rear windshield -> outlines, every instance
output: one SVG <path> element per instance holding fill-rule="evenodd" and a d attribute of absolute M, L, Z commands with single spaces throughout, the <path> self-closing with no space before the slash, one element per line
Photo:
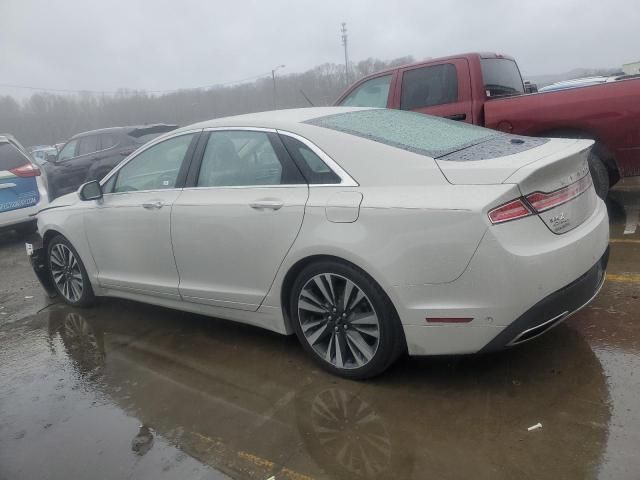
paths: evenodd
<path fill-rule="evenodd" d="M 499 58 L 490 58 L 486 59 L 481 59 L 481 67 L 485 85 L 486 97 L 500 97 L 518 95 L 524 94 L 524 87 L 520 72 L 515 61 L 509 59 Z"/>
<path fill-rule="evenodd" d="M 30 163 L 27 157 L 14 146 L 10 143 L 2 142 L 0 144 L 0 171 L 7 171 L 24 165 Z"/>
<path fill-rule="evenodd" d="M 436 158 L 482 142 L 502 134 L 493 130 L 419 113 L 384 109 L 371 109 L 354 111 L 316 118 L 305 122 L 310 124 L 343 132 L 412 152 Z"/>

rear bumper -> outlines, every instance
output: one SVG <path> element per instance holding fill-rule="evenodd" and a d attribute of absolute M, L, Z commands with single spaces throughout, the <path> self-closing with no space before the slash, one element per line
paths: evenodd
<path fill-rule="evenodd" d="M 554 292 L 540 301 L 514 321 L 484 347 L 479 351 L 482 353 L 494 351 L 520 344 L 533 339 L 541 335 L 562 322 L 591 302 L 597 295 L 604 284 L 609 255 L 608 247 L 604 255 L 590 270 L 570 284 Z"/>
<path fill-rule="evenodd" d="M 35 204 L 37 205 L 3 212 L 0 212 L 0 228 L 11 228 L 18 225 L 34 223 L 36 220 L 34 215 L 38 212 L 41 207 L 41 203 Z"/>
<path fill-rule="evenodd" d="M 28 256 L 29 256 L 32 267 L 39 281 L 49 296 L 50 297 L 54 297 L 57 295 L 46 260 L 46 252 L 43 245 L 42 237 L 38 234 L 33 234 L 28 237 L 25 244 Z"/>
<path fill-rule="evenodd" d="M 591 279 L 590 273 L 596 265 L 606 266 L 609 236 L 608 219 L 604 204 L 600 199 L 593 215 L 580 226 L 563 235 L 555 235 L 535 217 L 490 228 L 464 273 L 455 281 L 447 284 L 404 286 L 396 289 L 400 314 L 410 355 L 434 355 L 467 354 L 501 348 L 513 342 L 515 338 L 530 328 L 547 329 L 539 325 L 550 320 L 550 324 L 558 323 L 563 317 L 554 317 L 577 309 L 595 293 L 602 278 Z M 433 319 L 467 319 L 467 323 L 433 323 Z M 534 316 L 553 312 L 557 304 L 559 309 L 554 315 L 538 317 L 538 324 Z M 535 336 L 537 331 L 527 332 L 526 338 Z"/>

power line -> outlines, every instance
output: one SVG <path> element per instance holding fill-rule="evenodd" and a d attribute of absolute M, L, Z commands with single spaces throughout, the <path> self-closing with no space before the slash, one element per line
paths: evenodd
<path fill-rule="evenodd" d="M 30 86 L 0 83 L 0 87 L 24 89 L 28 90 L 52 92 L 63 93 L 86 93 L 102 95 L 107 94 L 119 94 L 124 93 L 127 91 L 132 91 L 159 94 L 164 94 L 188 90 L 198 90 L 224 86 L 247 82 L 271 75 L 271 72 L 266 72 L 261 74 L 237 80 L 195 87 L 188 87 L 166 90 L 149 90 L 137 88 L 138 89 L 127 89 L 123 88 L 118 90 L 100 90 L 78 89 L 66 89 Z"/>

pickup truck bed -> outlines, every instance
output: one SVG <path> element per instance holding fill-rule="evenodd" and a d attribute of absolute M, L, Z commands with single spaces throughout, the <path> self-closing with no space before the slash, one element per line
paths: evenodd
<path fill-rule="evenodd" d="M 515 134 L 545 137 L 589 138 L 596 141 L 589 160 L 590 167 L 596 189 L 601 196 L 605 198 L 609 187 L 623 177 L 640 175 L 640 79 L 628 79 L 602 84 L 541 93 L 526 94 L 518 66 L 511 57 L 492 53 L 471 53 L 436 59 L 399 67 L 373 74 L 356 82 L 337 100 L 336 105 L 379 107 L 409 110 L 448 118 Z"/>

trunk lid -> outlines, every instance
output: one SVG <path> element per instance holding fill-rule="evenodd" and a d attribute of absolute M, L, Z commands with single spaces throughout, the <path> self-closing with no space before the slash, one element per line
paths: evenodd
<path fill-rule="evenodd" d="M 527 203 L 551 231 L 557 234 L 566 233 L 583 223 L 595 210 L 597 203 L 597 196 L 591 182 L 588 164 L 588 157 L 593 141 L 589 140 L 557 139 L 540 139 L 505 135 L 498 138 L 436 159 L 442 172 L 451 184 L 516 184 Z M 516 147 L 518 151 L 514 152 L 511 145 Z"/>

